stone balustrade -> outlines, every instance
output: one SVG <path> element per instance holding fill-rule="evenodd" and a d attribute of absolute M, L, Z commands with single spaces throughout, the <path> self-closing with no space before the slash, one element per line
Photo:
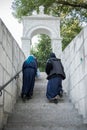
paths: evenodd
<path fill-rule="evenodd" d="M 79 114 L 83 116 L 83 119 L 84 123 L 87 123 L 87 26 L 85 27 L 84 27 L 82 31 L 75 37 L 67 47 L 62 54 L 62 61 L 64 65 L 67 78 L 66 79 L 63 83 L 64 89 L 69 94 L 70 98 L 70 99 L 74 105 L 77 110 L 78 110 Z"/>
<path fill-rule="evenodd" d="M 3 23 L 1 19 L 0 20 L 0 86 L 4 85 L 7 81 L 11 79 L 16 73 L 22 69 L 22 64 L 25 58 L 24 54 L 19 46 L 9 31 L 6 27 L 4 23 Z M 17 97 L 20 92 L 22 84 L 22 72 L 17 80 L 13 80 L 2 92 L 2 96 L 0 96 L 0 128 L 2 128 L 2 127 L 7 121 L 8 114 L 10 114 L 13 108 L 16 101 Z"/>

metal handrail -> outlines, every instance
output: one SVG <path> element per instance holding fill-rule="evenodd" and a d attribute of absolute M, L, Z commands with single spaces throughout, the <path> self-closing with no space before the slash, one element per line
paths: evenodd
<path fill-rule="evenodd" d="M 22 70 L 21 70 L 13 76 L 9 81 L 4 84 L 5 85 L 0 86 L 0 97 L 2 94 L 2 90 L 11 82 L 15 79 L 19 77 L 20 72 L 22 72 Z"/>

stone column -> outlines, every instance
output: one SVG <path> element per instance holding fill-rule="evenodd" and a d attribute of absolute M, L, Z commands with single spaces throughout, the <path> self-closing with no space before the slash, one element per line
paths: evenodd
<path fill-rule="evenodd" d="M 22 37 L 22 49 L 26 57 L 26 58 L 30 55 L 31 43 L 31 39 Z"/>
<path fill-rule="evenodd" d="M 51 42 L 52 47 L 52 51 L 56 54 L 57 58 L 61 58 L 62 48 L 62 46 L 61 39 L 52 39 Z"/>

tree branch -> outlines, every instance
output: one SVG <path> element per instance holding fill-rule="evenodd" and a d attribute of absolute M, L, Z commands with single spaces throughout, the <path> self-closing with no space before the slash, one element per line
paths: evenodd
<path fill-rule="evenodd" d="M 67 6 L 76 7 L 81 8 L 79 7 L 86 9 L 87 9 L 87 4 L 85 3 L 81 3 L 77 4 L 76 2 L 70 3 L 66 1 L 60 0 L 56 0 L 56 3 L 59 4 L 66 5 Z"/>

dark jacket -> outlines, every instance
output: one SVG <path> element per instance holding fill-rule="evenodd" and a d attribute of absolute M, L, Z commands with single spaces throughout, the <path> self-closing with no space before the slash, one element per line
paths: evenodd
<path fill-rule="evenodd" d="M 59 76 L 60 77 L 64 80 L 66 77 L 63 66 L 60 59 L 55 58 L 52 58 L 48 59 L 48 60 L 46 64 L 46 70 L 45 70 L 48 76 L 47 75 L 47 79 L 48 79 Z"/>

